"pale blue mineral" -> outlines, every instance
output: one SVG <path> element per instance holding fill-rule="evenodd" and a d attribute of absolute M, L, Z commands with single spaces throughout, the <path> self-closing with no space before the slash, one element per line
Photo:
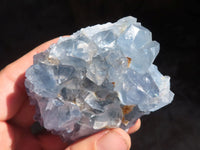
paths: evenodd
<path fill-rule="evenodd" d="M 41 125 L 48 130 L 60 135 L 66 141 L 73 141 L 92 134 L 106 128 L 115 128 L 119 127 L 128 130 L 135 122 L 141 116 L 157 110 L 162 107 L 170 103 L 173 99 L 174 95 L 170 90 L 170 77 L 162 75 L 154 64 L 152 64 L 159 51 L 159 43 L 152 40 L 152 36 L 150 31 L 137 22 L 136 18 L 130 16 L 121 19 L 114 23 L 108 23 L 101 25 L 97 25 L 81 29 L 69 37 L 61 37 L 57 43 L 52 45 L 45 51 L 34 56 L 34 63 L 26 72 L 26 76 L 25 85 L 32 104 L 36 105 L 36 111 L 35 120 L 40 122 Z"/>

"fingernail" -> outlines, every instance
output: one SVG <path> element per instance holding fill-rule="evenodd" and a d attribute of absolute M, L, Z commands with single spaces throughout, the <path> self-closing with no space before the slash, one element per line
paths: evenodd
<path fill-rule="evenodd" d="M 129 141 L 129 137 L 127 138 L 127 135 L 123 134 L 120 134 L 116 132 L 111 130 L 111 131 L 106 134 L 100 138 L 97 142 L 97 150 L 128 150 L 130 147 L 129 143 L 131 142 L 127 141 L 128 138 Z"/>

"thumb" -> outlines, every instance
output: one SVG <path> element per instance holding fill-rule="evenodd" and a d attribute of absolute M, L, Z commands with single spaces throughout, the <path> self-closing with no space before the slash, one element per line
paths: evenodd
<path fill-rule="evenodd" d="M 123 130 L 119 128 L 114 129 L 106 130 L 105 130 L 89 137 L 82 140 L 69 146 L 66 150 L 129 150 L 131 145 L 131 143 L 130 136 Z"/>

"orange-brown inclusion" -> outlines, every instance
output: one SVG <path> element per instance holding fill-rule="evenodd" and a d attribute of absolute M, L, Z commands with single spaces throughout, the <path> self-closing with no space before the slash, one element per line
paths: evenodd
<path fill-rule="evenodd" d="M 122 109 L 123 115 L 124 115 L 122 119 L 122 123 L 126 124 L 125 125 L 129 123 L 129 121 L 124 119 L 126 118 L 124 117 L 125 115 L 130 113 L 133 109 L 135 106 L 136 105 L 130 105 L 128 106 L 123 106 Z"/>
<path fill-rule="evenodd" d="M 129 106 L 124 106 L 122 107 L 122 111 L 124 115 L 128 114 L 132 111 L 135 106 L 136 105 L 127 105 Z"/>
<path fill-rule="evenodd" d="M 131 59 L 130 57 L 127 57 L 128 63 L 128 67 L 130 67 Z"/>
<path fill-rule="evenodd" d="M 122 119 L 122 123 L 126 125 L 130 122 L 127 120 L 125 120 L 124 116 Z"/>
<path fill-rule="evenodd" d="M 112 83 L 115 88 L 115 82 L 112 82 Z"/>

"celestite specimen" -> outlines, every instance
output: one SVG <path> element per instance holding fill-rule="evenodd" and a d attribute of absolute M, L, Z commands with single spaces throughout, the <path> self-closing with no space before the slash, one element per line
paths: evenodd
<path fill-rule="evenodd" d="M 97 25 L 81 29 L 69 37 L 61 37 L 57 43 L 52 45 L 45 51 L 34 56 L 34 64 L 26 72 L 26 76 L 25 85 L 32 104 L 36 105 L 36 111 L 35 120 L 39 121 L 42 126 L 56 134 L 59 134 L 65 141 L 74 141 L 78 139 L 89 135 L 99 131 L 105 128 L 114 128 L 119 127 L 126 130 L 133 125 L 138 118 L 142 116 L 158 109 L 170 103 L 173 99 L 174 94 L 170 90 L 170 77 L 162 75 L 154 64 L 152 64 L 159 51 L 159 43 L 152 40 L 152 36 L 150 31 L 142 26 L 134 17 L 129 16 L 121 19 L 114 23 L 108 23 L 101 25 Z"/>

